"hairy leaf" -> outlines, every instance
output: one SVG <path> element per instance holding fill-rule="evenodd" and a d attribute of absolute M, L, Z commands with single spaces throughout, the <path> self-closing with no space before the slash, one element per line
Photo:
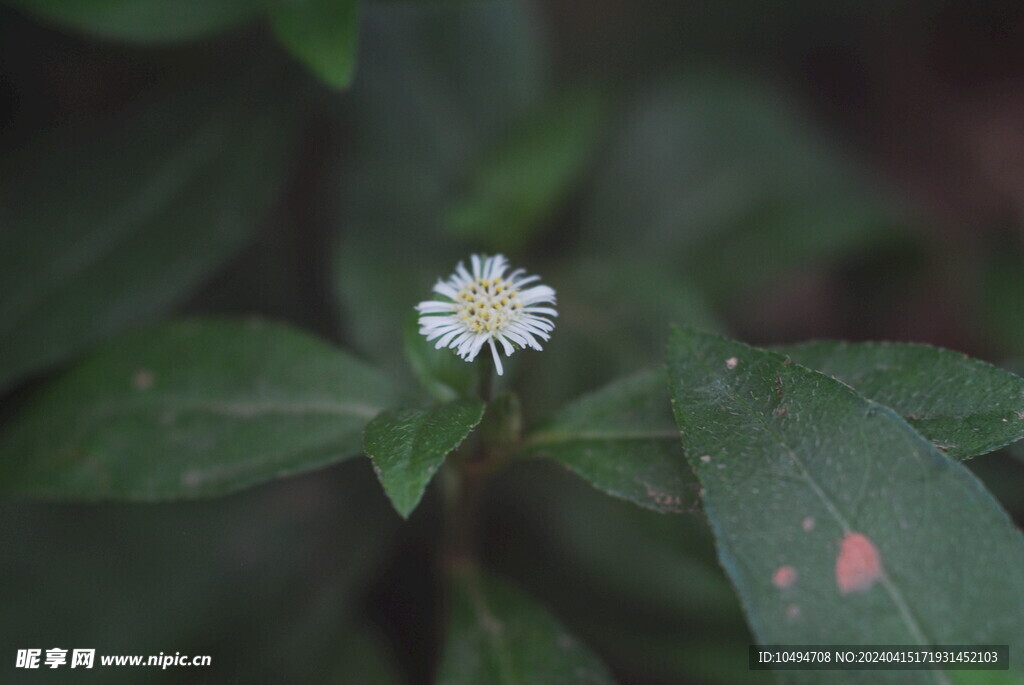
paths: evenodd
<path fill-rule="evenodd" d="M 964 459 L 989 452 L 1024 437 L 1024 379 L 1004 370 L 953 351 L 917 344 L 814 342 L 776 349 L 801 364 L 835 377 L 851 386 L 861 395 L 892 408 L 918 431 L 951 457 Z"/>
<path fill-rule="evenodd" d="M 407 518 L 419 503 L 432 477 L 444 462 L 446 456 L 460 444 L 483 417 L 485 406 L 480 400 L 465 400 L 460 402 L 438 405 L 429 409 L 402 409 L 385 411 L 372 420 L 366 427 L 364 435 L 364 450 L 373 461 L 379 479 L 395 508 L 403 518 Z"/>
<path fill-rule="evenodd" d="M 863 398 L 838 381 L 788 361 L 783 356 L 705 334 L 676 329 L 670 340 L 668 366 L 675 411 L 687 456 L 700 478 L 705 509 L 714 531 L 720 559 L 738 591 L 757 640 L 763 644 L 1024 644 L 1024 539 L 1002 509 L 969 471 L 937 450 L 890 409 Z M 949 683 L 943 672 L 849 672 L 829 682 Z M 784 682 L 821 682 L 815 672 L 785 671 Z"/>

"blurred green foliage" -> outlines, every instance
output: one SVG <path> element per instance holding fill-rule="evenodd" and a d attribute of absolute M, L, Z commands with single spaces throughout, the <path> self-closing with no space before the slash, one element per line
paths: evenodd
<path fill-rule="evenodd" d="M 6 388 L 21 377 L 60 362 L 111 334 L 147 321 L 183 299 L 252 236 L 286 174 L 295 138 L 294 112 L 282 83 L 270 73 L 226 75 L 226 82 L 183 93 L 176 90 L 157 93 L 108 122 L 75 123 L 46 134 L 3 161 L 5 183 L 0 190 L 0 220 L 6 228 L 0 240 L 4 263 L 0 276 L 0 337 L 6 350 L 0 366 L 0 388 Z M 267 142 L 252 146 L 253 138 Z"/>
<path fill-rule="evenodd" d="M 194 460 L 224 470 L 205 495 L 272 481 L 220 500 L 156 505 L 7 502 L 0 537 L 10 559 L 2 572 L 4 682 L 22 680 L 12 666 L 17 648 L 87 647 L 106 654 L 211 653 L 209 670 L 100 669 L 81 677 L 92 682 L 473 682 L 543 673 L 633 684 L 767 683 L 771 674 L 747 670 L 746 647 L 779 617 L 761 611 L 775 596 L 725 573 L 701 504 L 699 484 L 683 463 L 662 374 L 669 323 L 776 344 L 804 337 L 902 338 L 962 349 L 1020 372 L 1024 351 L 1024 247 L 1019 219 L 941 215 L 904 192 L 926 181 L 892 174 L 859 128 L 897 86 L 870 82 L 872 60 L 900 64 L 914 82 L 913 59 L 891 60 L 890 32 L 913 28 L 901 43 L 915 49 L 957 4 L 918 0 L 874 8 L 844 3 L 678 3 L 372 2 L 305 0 L 5 0 L 0 10 L 0 414 L 0 491 L 82 497 L 178 498 Z M 435 467 L 480 419 L 463 416 L 454 437 L 410 428 L 455 413 L 480 382 L 476 369 L 421 339 L 412 308 L 469 253 L 497 251 L 537 273 L 559 293 L 557 329 L 542 353 L 524 350 L 510 359 L 477 436 L 503 451 L 525 435 L 523 455 L 491 482 L 481 502 L 482 577 L 460 577 L 454 594 L 440 587 L 445 514 Z M 915 422 L 922 408 L 899 400 L 940 396 L 943 426 L 989 449 L 1015 438 L 1013 397 L 1018 379 L 958 358 L 856 359 L 826 354 L 794 360 L 835 375 Z M 277 481 L 358 454 L 367 417 L 344 425 L 287 410 L 255 429 L 231 410 L 190 417 L 191 430 L 163 430 L 165 403 L 227 406 L 241 396 L 282 407 L 314 404 L 418 407 L 381 416 L 389 492 L 409 520 L 401 525 L 365 458 Z M 1024 461 L 1006 458 L 1020 444 L 948 469 L 966 483 L 973 469 L 1019 524 L 1024 516 Z M 166 319 L 199 314 L 282 318 L 284 325 L 210 323 L 201 345 L 183 344 Z M 705 386 L 677 370 L 677 404 L 698 404 L 694 388 L 725 388 L 731 377 L 717 375 Z M 812 76 L 846 55 L 853 65 L 836 87 Z M 969 558 L 943 559 L 932 580 L 969 572 Z M 1012 540 L 988 558 L 1009 585 L 1020 578 L 997 554 L 1013 554 Z M 970 17 L 1012 26 L 1015 12 L 991 7 Z M 95 450 L 114 478 L 99 483 L 83 458 Z M 703 427 L 725 419 L 708 404 L 689 408 Z M 410 471 L 401 456 L 425 446 L 430 462 Z M 750 421 L 793 420 L 773 405 Z M 770 374 L 752 379 L 770 400 L 776 389 Z M 763 510 L 755 497 L 742 497 L 730 511 Z M 981 625 L 987 618 L 953 608 L 951 618 Z M 936 504 L 931 524 L 960 530 Z M 265 330 L 265 346 L 237 334 L 249 327 Z M 63 682 L 64 672 L 42 669 L 32 680 Z M 779 551 L 761 534 L 759 563 Z M 904 124 L 896 132 L 909 140 L 929 127 Z M 328 340 L 315 341 L 286 325 L 312 330 Z"/>
<path fill-rule="evenodd" d="M 199 38 L 225 29 L 254 17 L 259 4 L 253 0 L 228 0 L 213 3 L 202 0 L 189 0 L 173 3 L 156 0 L 11 0 L 9 4 L 56 24 L 99 37 L 142 42 L 159 42 Z"/>

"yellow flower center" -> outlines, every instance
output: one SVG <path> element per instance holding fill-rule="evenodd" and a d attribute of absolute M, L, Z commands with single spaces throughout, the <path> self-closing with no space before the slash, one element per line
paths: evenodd
<path fill-rule="evenodd" d="M 456 298 L 457 306 L 456 313 L 467 328 L 474 333 L 491 332 L 499 331 L 512 321 L 518 319 L 523 306 L 519 298 L 519 291 L 508 281 L 502 278 L 484 279 L 478 277 L 471 283 L 459 290 Z"/>

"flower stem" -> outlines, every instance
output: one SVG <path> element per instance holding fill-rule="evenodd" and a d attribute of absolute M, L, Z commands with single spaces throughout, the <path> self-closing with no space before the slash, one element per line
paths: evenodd
<path fill-rule="evenodd" d="M 444 501 L 444 517 L 443 560 L 446 575 L 456 568 L 476 563 L 482 494 L 490 474 L 501 456 L 477 433 L 472 441 L 467 441 L 446 463 L 441 475 Z M 479 358 L 479 393 L 482 400 L 490 406 L 493 398 L 495 370 L 493 360 L 489 357 L 483 355 Z"/>
<path fill-rule="evenodd" d="M 449 576 L 454 569 L 476 564 L 480 514 L 480 507 L 484 482 L 484 473 L 476 464 L 476 459 L 470 459 L 445 470 L 444 477 L 445 501 L 443 551 L 443 561 L 445 574 Z"/>
<path fill-rule="evenodd" d="M 480 399 L 489 405 L 493 398 L 495 369 L 493 360 L 490 356 L 481 354 L 478 358 L 480 360 L 479 369 L 479 389 Z"/>

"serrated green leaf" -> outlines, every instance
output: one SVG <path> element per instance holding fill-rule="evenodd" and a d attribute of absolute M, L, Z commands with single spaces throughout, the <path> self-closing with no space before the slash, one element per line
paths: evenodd
<path fill-rule="evenodd" d="M 419 332 L 418 314 L 412 312 L 406 322 L 403 332 L 403 339 L 406 357 L 416 376 L 425 389 L 438 401 L 447 402 L 471 396 L 477 388 L 477 366 L 461 359 L 449 349 L 435 349 L 435 342 L 429 341 Z"/>
<path fill-rule="evenodd" d="M 358 40 L 358 0 L 268 0 L 268 12 L 273 30 L 278 40 L 328 84 L 335 88 L 342 89 L 348 87 L 355 73 L 356 51 Z"/>
<path fill-rule="evenodd" d="M 15 417 L 0 441 L 0 491 L 25 495 L 75 499 L 163 500 L 223 494 L 263 481 L 323 466 L 361 453 L 361 429 L 392 399 L 388 383 L 375 371 L 321 341 L 283 325 L 261 322 L 197 320 L 166 324 L 113 341 L 48 386 Z"/>
<path fill-rule="evenodd" d="M 562 628 L 545 609 L 503 582 L 466 570 L 457 574 L 452 583 L 451 613 L 438 680 L 439 685 L 534 685 L 541 683 L 611 685 L 613 681 L 606 669 L 590 650 Z"/>
<path fill-rule="evenodd" d="M 917 344 L 880 343 L 851 343 L 822 341 L 777 348 L 778 352 L 789 356 L 798 363 L 835 377 L 853 387 L 859 394 L 893 409 L 918 431 L 951 457 L 965 459 L 995 450 L 1024 437 L 1024 379 L 997 367 L 949 350 Z"/>
<path fill-rule="evenodd" d="M 481 400 L 464 400 L 427 409 L 401 409 L 382 412 L 366 426 L 363 442 L 366 454 L 372 459 L 380 482 L 395 508 L 403 518 L 407 518 L 419 503 L 432 477 L 444 462 L 446 456 L 460 444 L 483 417 L 485 405 Z"/>
<path fill-rule="evenodd" d="M 61 361 L 109 335 L 144 322 L 188 295 L 212 270 L 237 251 L 253 233 L 283 182 L 295 129 L 290 103 L 282 103 L 254 83 L 219 83 L 199 91 L 154 97 L 100 128 L 73 126 L 50 135 L 0 163 L 0 174 L 5 180 L 0 193 L 0 330 L 0 390 L 25 375 Z"/>
<path fill-rule="evenodd" d="M 457 237 L 472 240 L 493 252 L 513 252 L 525 245 L 552 215 L 578 180 L 599 141 L 605 113 L 605 103 L 601 93 L 592 89 L 578 88 L 553 97 L 525 116 L 510 133 L 485 152 L 471 173 L 465 195 L 457 201 L 448 216 L 448 228 Z"/>
<path fill-rule="evenodd" d="M 10 4 L 33 14 L 40 18 L 69 28 L 103 37 L 138 42 L 162 42 L 197 38 L 211 34 L 255 17 L 259 5 L 252 0 L 111 0 L 5 0 Z"/>
<path fill-rule="evenodd" d="M 1010 644 L 1012 650 L 1024 646 L 1024 539 L 1001 508 L 970 472 L 938 451 L 890 409 L 863 398 L 836 380 L 787 361 L 783 356 L 705 334 L 676 329 L 670 339 L 668 365 L 674 408 L 685 451 L 703 486 L 704 507 L 714 531 L 720 559 L 736 587 L 757 640 L 763 644 Z M 849 672 L 829 677 L 832 683 L 949 683 L 944 672 Z M 814 672 L 780 671 L 782 682 L 821 682 Z"/>
<path fill-rule="evenodd" d="M 599 489 L 611 495 L 631 501 L 641 506 L 663 512 L 680 512 L 692 505 L 696 492 L 693 476 L 680 450 L 662 372 L 646 372 L 616 382 L 569 405 L 527 437 L 524 447 L 527 454 L 552 456 Z"/>

